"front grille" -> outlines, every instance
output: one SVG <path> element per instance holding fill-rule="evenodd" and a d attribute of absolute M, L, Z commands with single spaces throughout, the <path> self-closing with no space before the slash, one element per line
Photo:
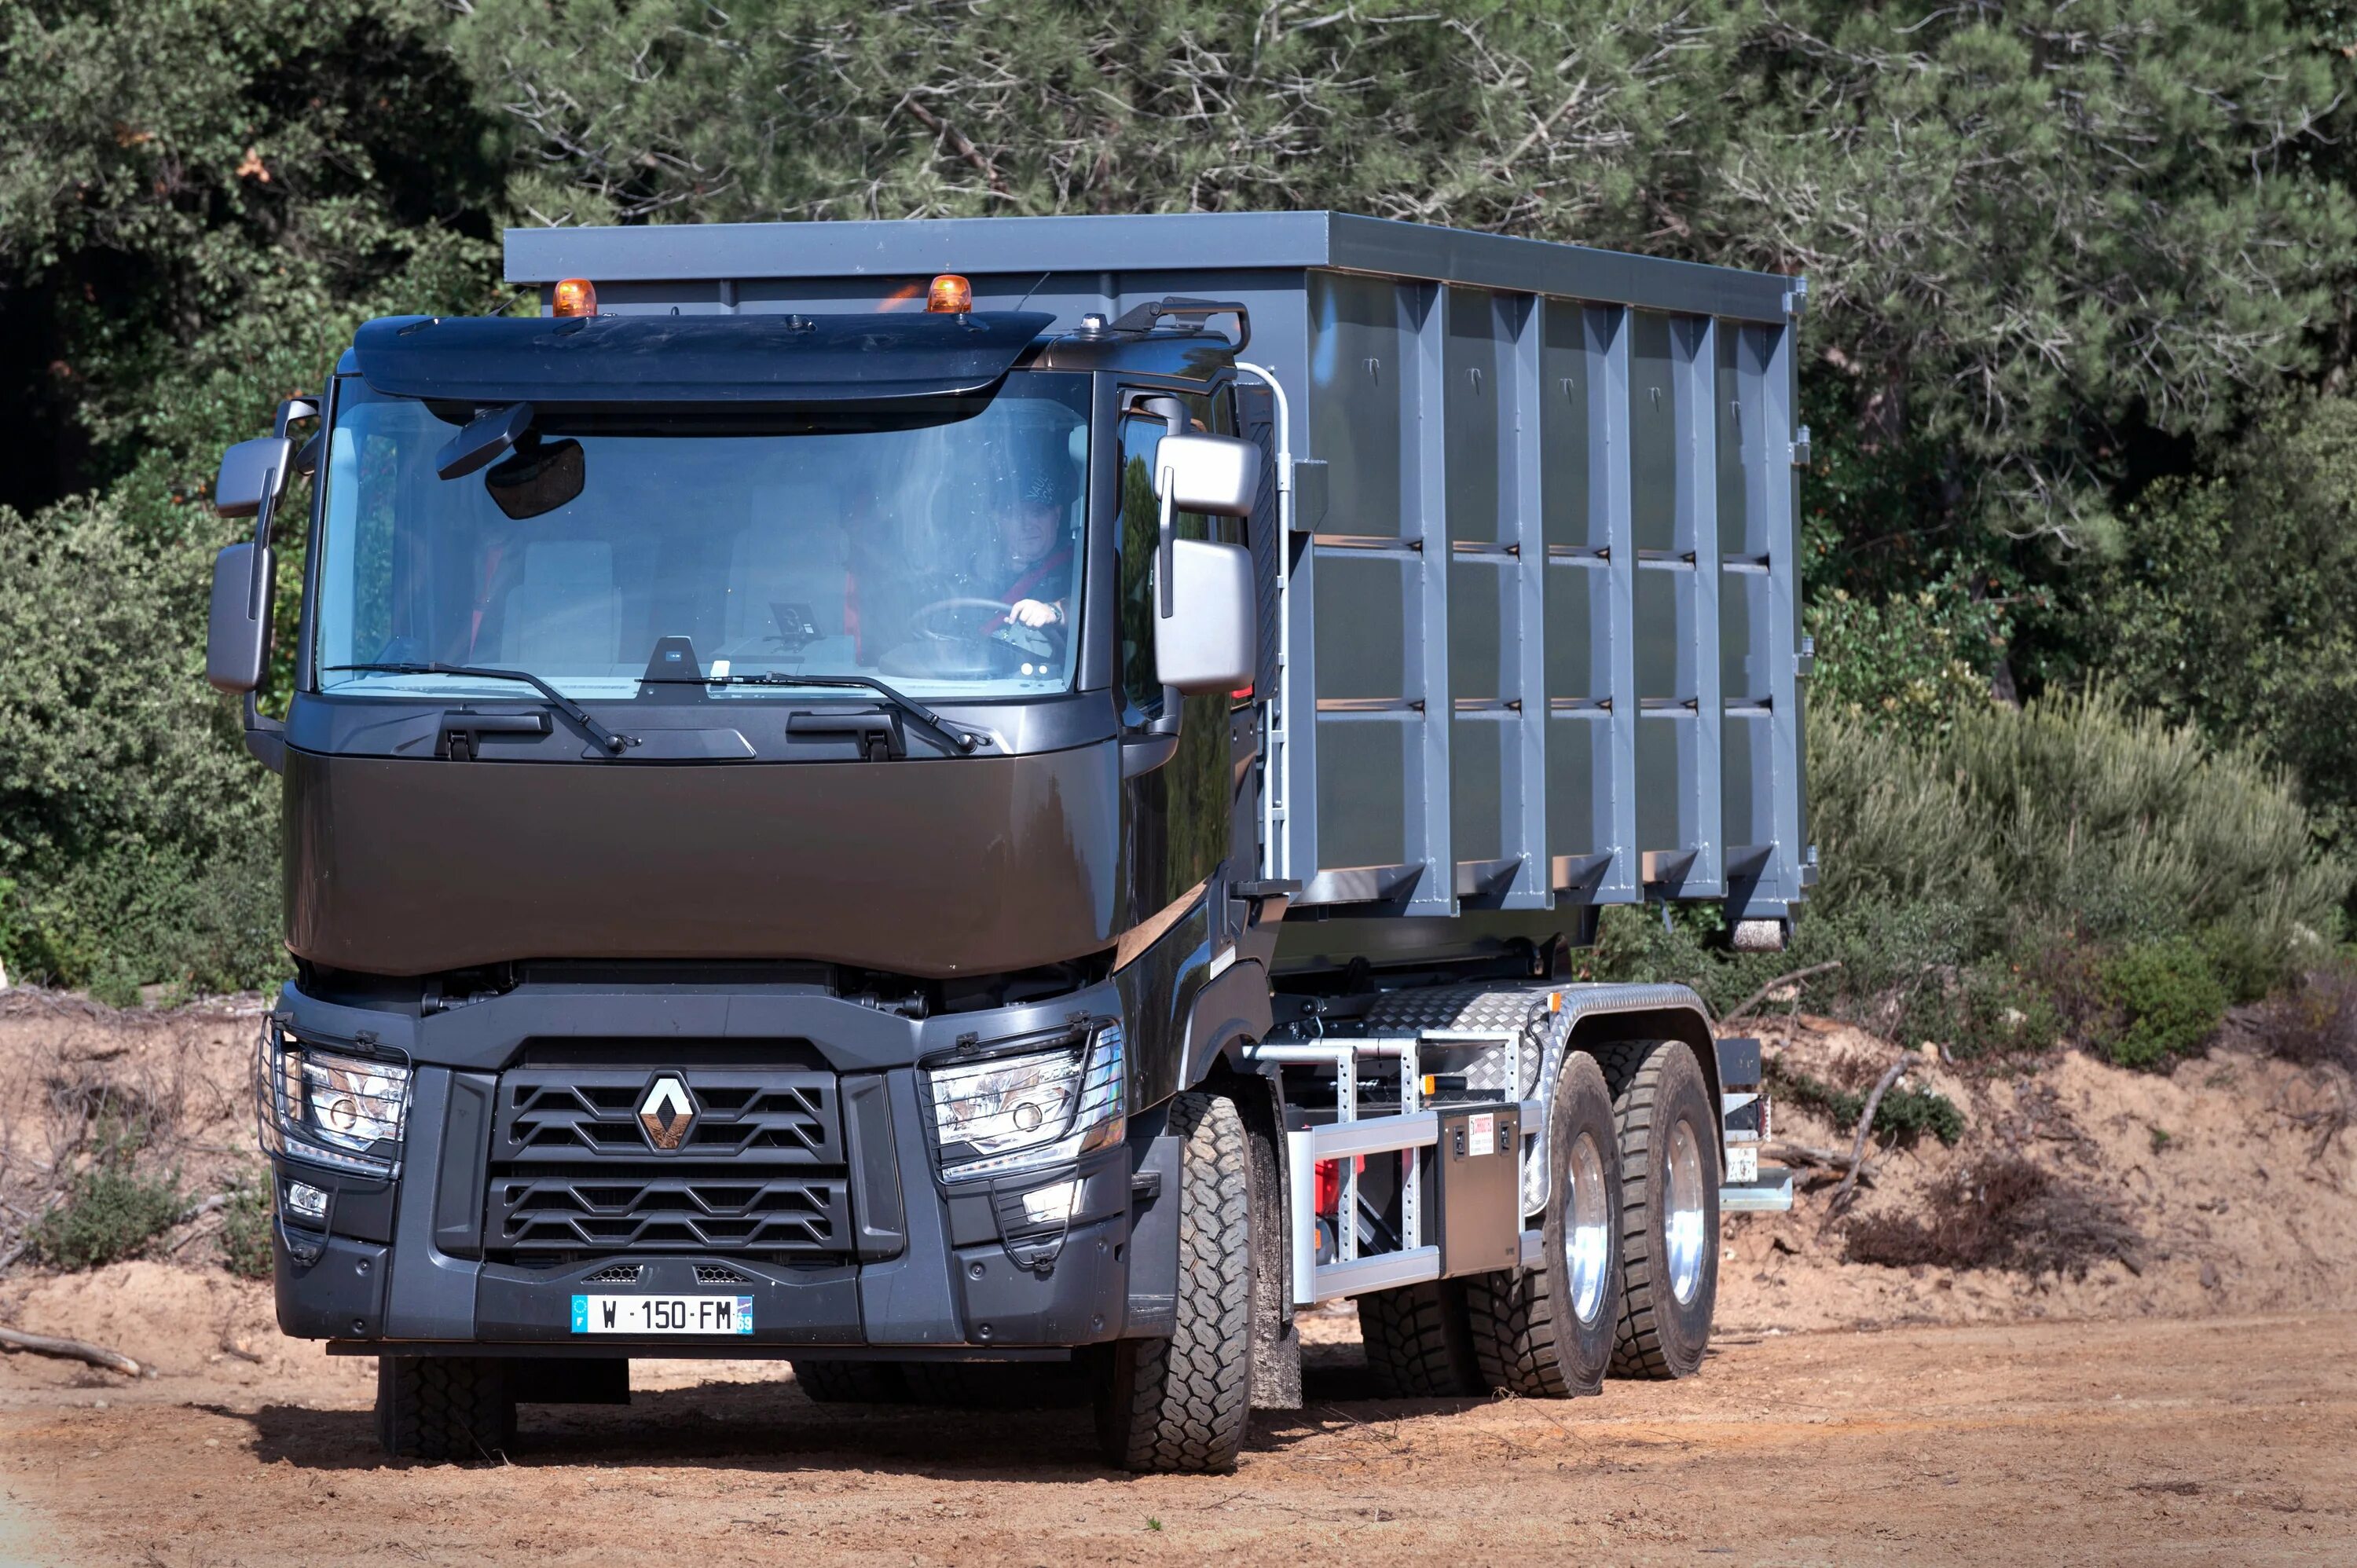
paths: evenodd
<path fill-rule="evenodd" d="M 584 1276 L 580 1283 L 587 1284 L 635 1284 L 642 1273 L 642 1266 L 634 1264 L 607 1266 Z"/>
<path fill-rule="evenodd" d="M 550 1263 L 619 1252 L 725 1252 L 794 1262 L 827 1261 L 849 1256 L 852 1236 L 839 1096 L 833 1073 L 808 1069 L 534 1067 L 501 1075 L 490 1172 L 486 1251 L 501 1261 Z M 637 1114 L 659 1077 L 683 1079 L 697 1116 L 673 1151 L 657 1148 Z"/>
<path fill-rule="evenodd" d="M 749 1283 L 747 1277 L 735 1270 L 723 1266 L 698 1264 L 694 1269 L 695 1283 L 699 1285 L 741 1284 Z"/>

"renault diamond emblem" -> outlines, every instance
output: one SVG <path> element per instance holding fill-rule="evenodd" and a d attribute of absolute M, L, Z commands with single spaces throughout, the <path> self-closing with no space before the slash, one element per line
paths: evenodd
<path fill-rule="evenodd" d="M 694 1123 L 697 1113 L 694 1101 L 682 1078 L 668 1072 L 655 1079 L 638 1109 L 638 1118 L 652 1146 L 664 1151 L 678 1150 Z"/>

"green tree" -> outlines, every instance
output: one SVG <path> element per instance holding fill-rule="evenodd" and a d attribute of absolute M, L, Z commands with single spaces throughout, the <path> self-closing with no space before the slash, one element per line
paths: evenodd
<path fill-rule="evenodd" d="M 26 509 L 145 467 L 145 499 L 167 503 L 200 494 L 221 444 L 253 432 L 278 397 L 317 386 L 335 349 L 328 321 L 368 296 L 444 297 L 451 271 L 469 268 L 479 297 L 501 179 L 498 142 L 440 40 L 439 8 L 414 0 L 0 0 L 0 304 L 18 371 L 0 403 L 49 458 L 0 478 L 0 500 Z M 171 528 L 171 517 L 136 506 L 135 526 Z"/>
<path fill-rule="evenodd" d="M 2357 582 L 2357 396 L 2299 394 L 2273 408 L 2246 438 L 2222 451 L 2214 474 L 2158 484 L 2127 515 L 2128 548 L 2093 585 L 2080 611 L 2118 687 L 2218 736 L 2244 738 L 2298 773 L 2307 798 L 2330 832 L 2347 843 L 2357 823 L 2357 621 L 2351 609 L 2351 585 Z"/>
<path fill-rule="evenodd" d="M 2313 16 L 2276 3 L 2125 0 L 2017 5 L 1758 5 L 1733 0 L 1484 0 L 1390 19 L 1295 0 L 1108 9 L 1063 0 L 867 5 L 850 0 L 774 0 L 720 7 L 678 0 L 476 0 L 454 35 L 485 96 L 518 126 L 517 210 L 538 223 L 1328 207 L 1810 274 L 1812 365 L 1867 447 L 1937 454 L 1907 499 L 1922 531 L 1973 524 L 2000 542 L 2027 532 L 2067 547 L 2114 539 L 2111 499 L 2136 434 L 2226 431 L 2252 397 L 2318 363 L 2310 331 L 2349 274 L 2357 216 L 2346 187 L 2313 163 L 2345 126 L 2352 65 Z"/>

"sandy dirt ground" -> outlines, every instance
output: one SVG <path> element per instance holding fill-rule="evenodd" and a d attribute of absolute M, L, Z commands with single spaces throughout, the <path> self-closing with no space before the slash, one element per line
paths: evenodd
<path fill-rule="evenodd" d="M 607 1563 L 627 1559 L 933 1563 L 1130 1562 L 1254 1557 L 1312 1563 L 1467 1562 L 2357 1562 L 2357 1166 L 2347 1138 L 2319 1145 L 2315 1117 L 2333 1086 L 2229 1045 L 2166 1076 L 2128 1074 L 2070 1055 L 2022 1073 L 1964 1073 L 1927 1058 L 1921 1074 L 1965 1110 L 1965 1141 L 1886 1153 L 1857 1212 L 1908 1212 L 1963 1160 L 2020 1151 L 2117 1205 L 2142 1240 L 2130 1263 L 2101 1262 L 2078 1279 L 1848 1263 L 1821 1185 L 1790 1215 L 1728 1221 L 1716 1348 L 1700 1378 L 1673 1385 L 1619 1382 L 1580 1402 L 1373 1401 L 1347 1307 L 1309 1318 L 1306 1410 L 1262 1413 L 1234 1477 L 1128 1478 L 1093 1462 L 1085 1412 L 815 1406 L 780 1366 L 748 1362 L 639 1363 L 628 1409 L 526 1406 L 515 1451 L 473 1466 L 386 1462 L 371 1439 L 372 1362 L 333 1359 L 275 1332 L 267 1286 L 230 1276 L 202 1215 L 158 1242 L 159 1257 L 70 1275 L 19 1264 L 0 1280 L 0 1324 L 102 1341 L 150 1364 L 139 1380 L 19 1354 L 0 1359 L 0 1564 Z M 75 1112 L 99 1086 L 135 1091 L 192 1196 L 217 1190 L 252 1164 L 245 1067 L 254 1020 L 231 1009 L 124 1016 L 16 992 L 1 995 L 0 1203 L 32 1213 L 73 1160 Z M 1822 1020 L 1792 1019 L 1769 1042 L 1787 1069 L 1849 1088 L 1872 1079 L 1897 1047 Z M 1776 1135 L 1808 1145 L 1846 1142 L 1805 1109 L 1783 1108 Z"/>
<path fill-rule="evenodd" d="M 528 1409 L 519 1450 L 501 1465 L 408 1467 L 375 1452 L 360 1379 L 340 1366 L 261 1367 L 235 1359 L 135 1383 L 17 1359 L 5 1367 L 0 1403 L 0 1560 L 162 1565 L 816 1561 L 869 1563 L 1146 1563 L 1243 1557 L 1273 1562 L 1951 1563 L 2349 1563 L 2357 1524 L 2357 1316 L 2054 1323 L 1736 1337 L 1684 1384 L 1611 1384 L 1595 1400 L 1386 1402 L 1364 1400 L 1352 1345 L 1319 1348 L 1304 1412 L 1258 1417 L 1242 1468 L 1233 1477 L 1127 1478 L 1092 1463 L 1083 1412 L 1011 1414 L 815 1406 L 759 1367 L 662 1364 L 630 1409 Z"/>

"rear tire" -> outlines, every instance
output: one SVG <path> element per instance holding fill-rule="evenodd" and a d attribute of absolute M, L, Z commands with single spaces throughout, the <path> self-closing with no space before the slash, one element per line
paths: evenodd
<path fill-rule="evenodd" d="M 1466 1298 L 1459 1281 L 1431 1281 L 1363 1294 L 1357 1298 L 1361 1337 L 1371 1377 L 1378 1395 L 1386 1398 L 1457 1398 L 1486 1392 L 1469 1324 Z"/>
<path fill-rule="evenodd" d="M 386 1356 L 379 1359 L 375 1414 L 379 1443 L 389 1455 L 433 1461 L 495 1460 L 513 1444 L 516 1408 L 505 1360 L 495 1358 Z"/>
<path fill-rule="evenodd" d="M 1172 1101 L 1168 1131 L 1181 1141 L 1178 1177 L 1178 1288 L 1172 1337 L 1119 1340 L 1107 1348 L 1096 1392 L 1096 1422 L 1103 1450 L 1109 1463 L 1137 1473 L 1224 1472 L 1233 1468 L 1245 1437 L 1250 1406 L 1253 1283 L 1249 1147 L 1242 1117 L 1232 1101 L 1190 1091 Z"/>
<path fill-rule="evenodd" d="M 1566 1058 L 1549 1108 L 1544 1260 L 1541 1267 L 1474 1274 L 1463 1282 L 1470 1339 L 1485 1385 L 1526 1397 L 1567 1397 L 1598 1392 L 1614 1351 L 1621 1286 L 1617 1221 L 1621 1203 L 1618 1135 L 1612 1101 L 1598 1062 L 1583 1052 Z"/>
<path fill-rule="evenodd" d="M 795 1382 L 808 1399 L 820 1404 L 905 1402 L 909 1396 L 899 1364 L 888 1361 L 830 1360 L 795 1360 L 791 1363 Z"/>
<path fill-rule="evenodd" d="M 1706 1079 L 1692 1050 L 1681 1041 L 1630 1042 L 1604 1049 L 1607 1079 L 1619 1086 L 1614 1103 L 1621 1165 L 1620 1225 L 1622 1301 L 1610 1370 L 1614 1376 L 1654 1380 L 1683 1379 L 1699 1370 L 1707 1345 L 1715 1309 L 1719 1226 L 1718 1202 L 1720 1126 Z"/>

